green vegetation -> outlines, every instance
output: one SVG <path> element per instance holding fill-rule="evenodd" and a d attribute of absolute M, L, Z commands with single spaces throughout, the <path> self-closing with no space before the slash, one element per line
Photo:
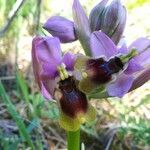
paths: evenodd
<path fill-rule="evenodd" d="M 5 135 L 2 131 L 1 129 L 0 134 L 0 139 L 1 143 L 0 147 L 3 147 L 4 150 L 7 149 L 11 149 L 12 145 L 16 147 L 17 150 L 18 145 L 20 148 L 20 143 L 22 143 L 21 147 L 29 147 L 32 149 L 36 149 L 41 143 L 41 148 L 42 150 L 41 138 L 42 134 L 40 130 L 42 130 L 42 128 L 40 124 L 42 118 L 46 118 L 54 121 L 58 119 L 59 115 L 58 109 L 54 103 L 49 103 L 44 100 L 43 97 L 38 94 L 30 94 L 28 90 L 27 84 L 24 82 L 26 82 L 23 77 L 22 78 L 20 74 L 17 74 L 17 82 L 19 90 L 15 95 L 17 96 L 17 100 L 21 103 L 21 110 L 18 110 L 17 109 L 16 105 L 14 102 L 16 99 L 10 97 L 6 92 L 2 83 L 0 81 L 0 97 L 2 100 L 1 104 L 2 103 L 6 106 L 6 110 L 7 110 L 10 116 L 14 121 L 19 131 L 19 134 Z M 19 111 L 22 111 L 23 114 L 19 113 Z M 35 138 L 34 142 L 33 138 Z M 3 119 L 5 118 L 0 118 Z"/>

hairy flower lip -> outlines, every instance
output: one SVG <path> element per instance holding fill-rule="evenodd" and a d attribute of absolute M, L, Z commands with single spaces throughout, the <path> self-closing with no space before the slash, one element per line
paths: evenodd
<path fill-rule="evenodd" d="M 61 127 L 68 131 L 75 131 L 79 129 L 81 124 L 88 122 L 94 121 L 96 117 L 96 113 L 95 110 L 88 102 L 86 95 L 78 89 L 78 83 L 76 83 L 75 79 L 73 76 L 69 76 L 68 78 L 64 80 L 60 80 L 59 83 L 58 89 L 55 90 L 55 96 L 58 101 L 59 106 L 60 110 L 60 116 L 59 123 Z"/>
<path fill-rule="evenodd" d="M 76 116 L 80 113 L 84 113 L 82 114 L 86 113 L 88 105 L 88 102 L 85 94 L 78 90 L 78 89 L 73 78 L 74 77 L 68 77 L 68 78 L 62 81 L 62 79 L 59 83 L 59 88 L 61 91 L 62 96 L 59 101 L 60 101 L 60 105 L 63 113 L 64 113 L 68 116 L 72 118 L 78 117 Z"/>

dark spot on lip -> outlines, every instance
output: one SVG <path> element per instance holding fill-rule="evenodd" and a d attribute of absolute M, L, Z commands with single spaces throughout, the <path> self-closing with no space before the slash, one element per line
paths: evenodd
<path fill-rule="evenodd" d="M 68 116 L 72 118 L 75 118 L 78 113 L 80 112 L 85 113 L 87 110 L 88 104 L 87 99 L 85 94 L 78 89 L 75 83 L 75 81 L 73 77 L 70 77 L 64 80 L 59 82 L 59 87 L 61 91 L 62 95 L 61 99 L 60 100 L 60 105 L 63 112 L 64 113 Z"/>
<path fill-rule="evenodd" d="M 120 69 L 123 69 L 124 65 L 121 60 L 120 58 L 116 57 L 115 58 L 115 62 L 118 67 L 120 67 Z"/>
<path fill-rule="evenodd" d="M 121 70 L 123 69 L 124 65 L 121 61 L 119 57 L 115 57 L 113 58 L 108 61 L 109 67 L 112 72 L 112 74 L 117 73 Z"/>
<path fill-rule="evenodd" d="M 112 77 L 113 74 L 117 73 L 121 70 L 123 69 L 124 65 L 121 61 L 119 57 L 113 57 L 115 58 L 111 58 L 109 61 L 105 61 L 104 58 L 93 59 L 89 59 L 87 62 L 87 66 L 86 67 L 87 73 L 89 77 L 94 83 L 98 85 L 100 84 L 104 84 L 110 81 L 111 81 Z"/>

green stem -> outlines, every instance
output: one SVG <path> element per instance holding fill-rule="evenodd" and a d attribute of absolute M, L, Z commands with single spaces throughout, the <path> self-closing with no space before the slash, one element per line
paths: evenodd
<path fill-rule="evenodd" d="M 80 129 L 74 132 L 72 131 L 67 131 L 67 150 L 79 150 L 80 148 Z"/>

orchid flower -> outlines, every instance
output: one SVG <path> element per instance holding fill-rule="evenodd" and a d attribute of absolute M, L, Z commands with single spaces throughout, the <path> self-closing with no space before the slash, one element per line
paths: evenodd
<path fill-rule="evenodd" d="M 138 87 L 136 84 L 137 78 L 139 79 L 141 73 L 145 72 L 147 76 L 147 69 L 149 69 L 149 64 L 150 58 L 149 60 L 150 48 L 150 40 L 145 38 L 140 38 L 131 44 L 128 48 L 124 45 L 119 48 L 116 44 L 117 43 L 113 38 L 108 35 L 108 32 L 102 33 L 108 29 L 104 30 L 98 31 L 92 32 L 98 28 L 98 25 L 103 26 L 102 24 L 98 23 L 99 17 L 97 12 L 108 12 L 108 16 L 113 18 L 109 13 L 110 9 L 113 12 L 114 8 L 112 5 L 119 6 L 116 11 L 123 10 L 120 11 L 122 19 L 119 16 L 119 24 L 117 32 L 117 38 L 121 36 L 124 28 L 125 22 L 122 20 L 126 20 L 126 13 L 124 7 L 120 5 L 118 5 L 119 1 L 112 1 L 110 8 L 106 3 L 109 1 L 104 0 L 91 11 L 90 20 L 90 26 L 88 23 L 88 19 L 85 14 L 83 9 L 80 4 L 78 0 L 74 0 L 73 11 L 74 21 L 78 37 L 84 49 L 86 48 L 88 49 L 87 54 L 95 58 L 95 59 L 99 58 L 99 67 L 103 70 L 109 74 L 109 79 L 104 79 L 105 75 L 104 73 L 96 68 L 97 71 L 98 72 L 92 71 L 91 73 L 91 68 L 89 67 L 90 63 L 89 62 L 90 58 L 88 59 L 78 59 L 76 64 L 76 68 L 82 72 L 83 79 L 79 85 L 80 89 L 86 93 L 90 92 L 89 97 L 94 98 L 99 98 L 113 96 L 121 97 L 128 92 Z M 107 21 L 108 25 L 114 22 L 107 18 L 101 22 Z M 148 77 L 146 77 L 142 83 L 138 83 L 138 85 L 141 85 L 148 81 Z M 96 60 L 92 60 L 90 64 L 94 63 L 98 68 Z M 90 29 L 89 26 L 93 28 L 91 33 L 89 34 Z M 99 92 L 95 92 L 91 93 L 92 89 L 93 89 Z M 108 67 L 111 65 L 116 65 L 112 68 Z M 94 81 L 95 76 L 98 79 Z M 114 15 L 117 13 L 112 13 Z M 117 63 L 114 62 L 117 60 Z M 108 9 L 104 9 L 108 7 Z M 101 15 L 104 13 L 100 13 Z M 98 82 L 99 79 L 99 84 Z"/>
<path fill-rule="evenodd" d="M 48 19 L 46 23 L 44 24 L 43 28 L 45 29 L 54 36 L 58 37 L 62 43 L 65 43 L 74 41 L 78 39 L 79 39 L 80 42 L 87 55 L 91 55 L 90 52 L 90 36 L 92 32 L 101 30 L 109 36 L 116 44 L 119 42 L 125 27 L 126 21 L 126 11 L 124 7 L 121 3 L 120 0 L 114 0 L 110 2 L 110 0 L 103 0 L 97 5 L 93 8 L 89 16 L 89 20 L 86 14 L 79 1 L 80 0 L 74 0 L 72 8 L 73 12 L 73 16 L 74 22 L 60 16 L 54 16 Z"/>
<path fill-rule="evenodd" d="M 119 65 L 122 65 L 117 68 L 118 69 L 114 68 L 109 72 L 109 76 L 107 80 L 103 78 L 105 74 L 97 74 L 97 80 L 93 82 L 85 77 L 88 75 L 87 71 L 83 71 L 84 66 L 88 70 L 85 66 L 90 64 L 87 63 L 86 65 L 83 57 L 78 59 L 78 62 L 76 66 L 81 66 L 75 68 L 81 71 L 84 78 L 79 84 L 80 89 L 87 94 L 97 87 L 99 84 L 102 90 L 104 97 L 113 96 L 122 97 L 126 93 L 132 89 L 132 84 L 139 73 L 144 70 L 145 66 L 138 63 L 136 63 L 136 59 L 143 57 L 150 52 L 147 45 L 146 49 L 139 47 L 135 45 L 138 55 L 132 53 L 132 48 L 134 49 L 134 44 L 132 44 L 132 47 L 126 48 L 125 44 L 120 48 L 117 47 L 116 43 L 118 43 L 120 39 L 124 29 L 126 20 L 126 12 L 125 8 L 121 5 L 120 0 L 114 0 L 111 2 L 108 0 L 103 0 L 97 5 L 93 9 L 90 14 L 89 20 L 86 15 L 79 1 L 78 0 L 74 0 L 73 7 L 73 11 L 74 25 L 72 21 L 72 30 L 78 38 L 81 43 L 83 48 L 88 56 L 92 56 L 96 58 L 101 58 L 103 62 L 101 62 L 104 66 L 106 72 L 106 66 L 114 64 L 117 59 L 120 61 Z M 49 31 L 50 27 L 47 23 L 51 24 L 54 22 L 47 21 L 45 25 Z M 145 44 L 146 40 L 149 45 L 149 39 L 142 39 Z M 101 30 L 101 32 L 93 32 L 96 30 Z M 121 58 L 115 57 L 122 54 Z M 131 58 L 130 54 L 134 54 Z M 60 29 L 64 28 L 63 25 Z M 105 52 L 105 51 L 107 51 L 107 56 Z M 125 60 L 119 60 L 124 58 Z M 95 93 L 92 95 L 96 96 Z M 111 64 L 109 61 L 112 61 Z M 83 68 L 80 67 L 83 65 Z M 100 57 L 104 57 L 103 59 Z M 107 70 L 111 68 L 107 68 Z M 90 62 L 95 63 L 97 62 Z M 60 23 L 61 25 L 61 20 Z M 88 58 L 87 61 L 88 63 Z M 99 79 L 99 83 L 98 82 Z"/>
<path fill-rule="evenodd" d="M 89 103 L 88 99 L 93 98 L 123 97 L 127 93 L 141 86 L 150 79 L 150 39 L 144 38 L 140 38 L 136 40 L 129 46 L 124 43 L 120 43 L 125 26 L 126 20 L 126 10 L 119 0 L 103 0 L 93 8 L 88 18 L 83 8 L 78 0 L 74 0 L 72 8 L 74 22 L 60 16 L 54 16 L 48 19 L 43 28 L 47 30 L 53 37 L 44 37 L 38 36 L 33 39 L 32 48 L 32 59 L 35 78 L 44 97 L 49 100 L 54 100 L 57 102 L 60 113 L 60 117 L 59 122 L 61 127 L 68 131 L 68 149 L 71 150 L 73 146 L 75 149 L 79 149 L 79 129 L 81 124 L 92 121 L 96 118 L 96 113 L 94 108 Z M 60 43 L 66 43 L 76 41 L 74 40 L 79 40 L 84 50 L 86 55 L 74 55 L 69 52 L 63 55 L 61 51 Z M 77 140 L 77 142 L 73 142 Z"/>
<path fill-rule="evenodd" d="M 110 96 L 123 97 L 127 93 L 132 90 L 139 87 L 150 79 L 150 75 L 148 74 L 150 65 L 150 40 L 145 38 L 140 38 L 135 41 L 127 48 L 125 44 L 118 48 L 109 37 L 103 32 L 96 31 L 92 33 L 90 43 L 91 44 L 92 58 L 85 56 L 81 56 L 77 58 L 76 62 L 75 67 L 78 71 L 82 73 L 82 79 L 79 85 L 80 89 L 85 93 L 89 94 L 90 97 L 95 98 L 109 97 Z M 144 80 L 142 76 L 145 76 Z M 96 89 L 98 90 L 92 93 Z"/>
<path fill-rule="evenodd" d="M 75 55 L 72 54 L 68 52 L 63 56 L 62 56 L 60 44 L 60 40 L 56 37 L 42 37 L 38 36 L 33 39 L 32 48 L 32 55 L 33 69 L 35 77 L 35 78 L 44 97 L 49 100 L 54 99 L 56 99 L 59 107 L 60 109 L 60 118 L 59 122 L 61 126 L 62 127 L 67 130 L 71 131 L 75 131 L 79 129 L 80 125 L 82 123 L 91 121 L 95 119 L 95 112 L 94 108 L 90 105 L 85 94 L 78 89 L 78 82 L 77 84 L 73 75 L 75 59 L 76 59 Z"/>

